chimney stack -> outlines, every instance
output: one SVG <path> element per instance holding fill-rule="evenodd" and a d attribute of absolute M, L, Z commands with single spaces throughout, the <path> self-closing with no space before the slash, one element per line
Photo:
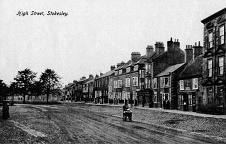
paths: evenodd
<path fill-rule="evenodd" d="M 152 45 L 148 45 L 146 48 L 146 55 L 147 57 L 151 57 L 153 55 L 154 51 L 154 49 Z"/>
<path fill-rule="evenodd" d="M 112 71 L 115 69 L 115 65 L 112 65 L 110 68 L 111 72 Z"/>
<path fill-rule="evenodd" d="M 180 49 L 180 43 L 178 38 L 174 43 L 174 50 L 179 49 Z"/>
<path fill-rule="evenodd" d="M 194 59 L 198 56 L 202 54 L 203 54 L 203 48 L 204 47 L 200 46 L 200 41 L 198 42 L 198 46 L 196 42 L 194 47 L 193 45 L 194 56 L 193 54 L 193 59 Z"/>
<path fill-rule="evenodd" d="M 104 73 L 100 73 L 100 76 L 104 75 L 102 74 Z"/>
<path fill-rule="evenodd" d="M 193 61 L 193 52 L 192 45 L 186 45 L 185 54 L 185 62 L 187 63 L 191 61 L 192 59 Z"/>
<path fill-rule="evenodd" d="M 170 41 L 167 41 L 167 50 L 169 51 L 173 51 L 174 46 L 174 42 L 173 41 L 171 36 Z"/>
<path fill-rule="evenodd" d="M 157 54 L 158 55 L 164 52 L 165 49 L 164 46 L 163 42 L 156 42 L 155 46 L 155 50 Z"/>
<path fill-rule="evenodd" d="M 139 52 L 132 52 L 131 54 L 131 58 L 132 62 L 136 62 L 140 59 L 141 55 Z"/>
<path fill-rule="evenodd" d="M 117 63 L 117 68 L 121 66 L 121 63 Z"/>
<path fill-rule="evenodd" d="M 89 76 L 89 79 L 93 79 L 93 75 L 91 73 Z"/>

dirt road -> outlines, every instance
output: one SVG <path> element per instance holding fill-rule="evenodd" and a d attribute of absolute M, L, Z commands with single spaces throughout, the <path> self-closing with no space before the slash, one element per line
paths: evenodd
<path fill-rule="evenodd" d="M 1 143 L 71 143 L 129 143 L 127 144 L 136 143 L 170 143 L 174 144 L 189 143 L 216 143 L 216 141 L 210 138 L 205 138 L 191 135 L 181 132 L 159 128 L 152 125 L 139 122 L 124 122 L 121 118 L 116 116 L 110 112 L 109 113 L 104 110 L 104 107 L 96 106 L 91 107 L 87 105 L 77 104 L 71 105 L 55 105 L 51 106 L 39 105 L 21 105 L 10 108 L 11 114 L 11 119 L 7 122 L 1 121 L 0 130 L 1 135 L 0 140 Z M 121 114 L 121 111 L 116 112 Z"/>

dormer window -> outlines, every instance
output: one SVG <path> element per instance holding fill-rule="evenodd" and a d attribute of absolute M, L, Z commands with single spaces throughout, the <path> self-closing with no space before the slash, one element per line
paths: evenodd
<path fill-rule="evenodd" d="M 129 73 L 130 71 L 130 67 L 126 68 L 126 73 Z"/>
<path fill-rule="evenodd" d="M 115 76 L 119 75 L 118 74 L 118 71 L 115 71 Z"/>
<path fill-rule="evenodd" d="M 120 70 L 119 71 L 119 75 L 123 74 L 122 73 L 122 69 Z"/>
<path fill-rule="evenodd" d="M 134 67 L 134 71 L 138 71 L 138 65 L 135 65 Z"/>

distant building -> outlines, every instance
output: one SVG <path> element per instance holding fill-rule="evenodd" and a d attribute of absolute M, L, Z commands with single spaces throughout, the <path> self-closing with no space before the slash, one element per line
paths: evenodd
<path fill-rule="evenodd" d="M 204 43 L 204 48 L 203 69 L 203 93 L 204 91 L 203 98 L 204 104 L 212 104 L 217 105 L 218 108 L 221 108 L 222 112 L 226 113 L 226 105 L 225 107 L 226 101 L 225 93 L 226 89 L 226 77 L 225 68 L 226 62 L 225 58 L 226 54 L 225 35 L 226 13 L 226 8 L 225 8 L 221 10 L 204 19 L 201 21 L 204 25 L 204 31 L 203 35 Z"/>
<path fill-rule="evenodd" d="M 96 76 L 94 80 L 94 85 L 93 90 L 95 98 L 95 100 L 94 98 L 95 103 L 108 103 L 108 98 L 109 82 L 110 76 L 114 74 L 114 70 L 111 69 L 111 70 L 103 74 L 104 73 L 100 73 L 100 76 Z"/>
<path fill-rule="evenodd" d="M 141 87 L 144 87 L 144 73 L 146 57 L 141 55 L 139 52 L 132 52 L 131 55 L 131 60 L 125 63 L 124 62 L 118 63 L 114 73 L 115 74 L 110 77 L 110 81 L 109 86 L 112 91 L 110 97 L 111 102 L 116 104 L 117 103 L 124 103 L 127 101 L 131 104 L 137 105 L 138 103 L 139 105 L 139 100 L 137 94 L 138 91 L 140 91 Z"/>
<path fill-rule="evenodd" d="M 83 81 L 83 97 L 85 102 L 90 101 L 94 100 L 93 99 L 93 87 L 94 79 L 93 75 L 89 75 L 89 79 L 88 77 L 87 79 Z"/>

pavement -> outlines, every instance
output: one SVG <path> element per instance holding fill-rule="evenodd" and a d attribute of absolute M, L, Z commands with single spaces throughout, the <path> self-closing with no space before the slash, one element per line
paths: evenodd
<path fill-rule="evenodd" d="M 139 106 L 134 106 L 135 110 L 136 109 L 151 110 L 170 113 L 180 114 L 193 116 L 200 117 L 212 118 L 221 119 L 226 119 L 226 115 L 217 115 L 205 114 L 194 112 L 189 111 L 173 110 L 166 109 L 160 108 L 150 108 L 146 106 L 145 107 Z M 86 104 L 90 105 L 105 106 L 119 107 L 123 107 L 123 104 L 116 104 L 118 105 L 112 104 L 104 104 L 96 103 L 98 104 L 93 103 L 77 102 L 68 102 L 71 103 L 75 103 Z"/>

